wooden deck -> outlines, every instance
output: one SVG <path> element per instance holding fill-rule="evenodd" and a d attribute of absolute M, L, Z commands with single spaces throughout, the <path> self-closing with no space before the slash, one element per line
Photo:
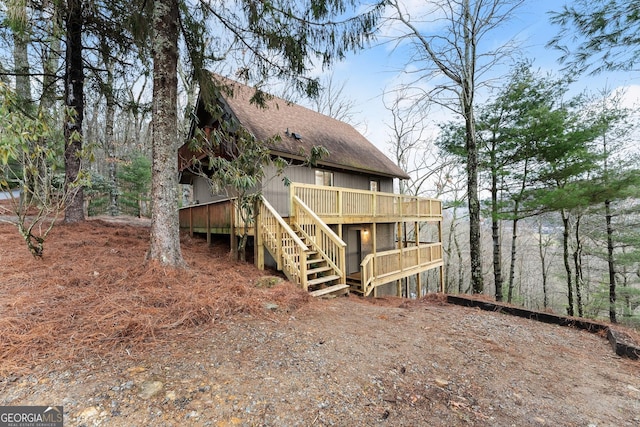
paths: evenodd
<path fill-rule="evenodd" d="M 290 197 L 292 206 L 294 197 L 298 197 L 319 217 L 328 224 L 380 223 L 387 222 L 410 221 L 442 221 L 442 204 L 440 200 L 388 193 L 343 188 L 293 183 L 290 186 Z"/>
<path fill-rule="evenodd" d="M 255 227 L 249 227 L 249 234 L 255 236 L 257 252 L 256 263 L 260 268 L 264 268 L 264 250 L 268 251 L 276 261 L 278 270 L 283 271 L 290 280 L 316 295 L 324 295 L 330 287 L 343 292 L 347 285 L 360 294 L 369 295 L 379 287 L 439 267 L 441 282 L 443 262 L 441 242 L 402 244 L 408 246 L 393 250 L 379 251 L 375 250 L 363 259 L 359 272 L 347 275 L 345 256 L 346 244 L 328 225 L 393 223 L 420 221 L 437 223 L 441 239 L 442 206 L 439 200 L 385 193 L 292 183 L 290 187 L 290 218 L 283 218 L 263 199 Z M 180 227 L 192 233 L 206 234 L 209 242 L 211 234 L 229 234 L 233 247 L 236 237 L 244 230 L 234 199 L 226 199 L 215 202 L 190 206 L 180 209 Z"/>

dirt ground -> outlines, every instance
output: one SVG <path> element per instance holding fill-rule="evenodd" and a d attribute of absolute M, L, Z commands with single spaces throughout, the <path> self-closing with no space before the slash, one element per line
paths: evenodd
<path fill-rule="evenodd" d="M 150 233 L 145 221 L 107 221 L 103 219 L 72 226 L 57 226 L 46 244 L 43 260 L 33 260 L 13 226 L 0 223 L 0 405 L 64 405 L 65 426 L 580 426 L 640 426 L 640 363 L 616 356 L 604 336 L 490 312 L 448 305 L 437 295 L 413 302 L 394 298 L 364 299 L 354 296 L 314 301 L 287 282 L 277 280 L 252 266 L 231 261 L 222 242 L 208 248 L 204 241 L 184 235 L 181 244 L 188 269 L 175 272 L 144 263 Z"/>

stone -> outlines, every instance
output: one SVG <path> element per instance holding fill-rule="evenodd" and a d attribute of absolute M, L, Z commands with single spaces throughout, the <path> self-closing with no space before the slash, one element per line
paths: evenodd
<path fill-rule="evenodd" d="M 445 387 L 449 385 L 449 382 L 445 380 L 439 379 L 435 379 L 435 384 L 440 387 Z"/>
<path fill-rule="evenodd" d="M 157 394 L 161 391 L 163 387 L 163 383 L 159 381 L 146 381 L 141 384 L 140 388 L 139 397 L 145 400 L 149 399 Z"/>
<path fill-rule="evenodd" d="M 83 410 L 78 414 L 78 418 L 87 419 L 93 418 L 97 416 L 99 412 L 97 408 L 93 406 L 86 408 Z"/>
<path fill-rule="evenodd" d="M 274 311 L 278 310 L 279 306 L 278 304 L 272 303 L 265 303 L 264 306 L 265 309 L 269 311 Z"/>

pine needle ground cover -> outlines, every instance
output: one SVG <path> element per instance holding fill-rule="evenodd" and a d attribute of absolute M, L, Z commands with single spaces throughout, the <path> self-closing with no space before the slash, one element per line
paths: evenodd
<path fill-rule="evenodd" d="M 309 296 L 284 280 L 272 287 L 260 285 L 269 272 L 257 270 L 253 265 L 231 261 L 228 246 L 221 242 L 209 247 L 202 240 L 184 235 L 182 239 L 183 254 L 190 268 L 183 270 L 167 270 L 157 265 L 144 263 L 149 240 L 149 228 L 144 225 L 130 225 L 131 219 L 126 219 L 128 224 L 94 220 L 74 225 L 57 225 L 47 242 L 43 259 L 33 259 L 13 225 L 0 223 L 0 375 L 22 374 L 48 362 L 75 362 L 87 357 L 108 358 L 115 355 L 135 355 L 167 342 L 187 340 L 212 328 L 223 327 L 223 319 L 234 315 L 281 316 L 307 303 Z"/>

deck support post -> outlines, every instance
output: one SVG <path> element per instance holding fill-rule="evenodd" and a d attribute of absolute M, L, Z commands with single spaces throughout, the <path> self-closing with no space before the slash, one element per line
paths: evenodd
<path fill-rule="evenodd" d="M 421 273 L 416 273 L 416 289 L 417 299 L 422 298 L 422 290 Z M 420 244 L 420 233 L 419 222 L 415 221 L 414 225 L 415 241 L 415 245 L 419 248 Z M 420 255 L 420 251 L 419 249 L 416 251 L 417 257 L 417 265 L 421 266 L 422 260 Z"/>
<path fill-rule="evenodd" d="M 234 259 L 238 259 L 238 247 L 236 225 L 236 218 L 237 200 L 234 200 L 231 207 L 230 218 L 230 242 L 231 252 Z"/>
<path fill-rule="evenodd" d="M 265 262 L 265 251 L 261 224 L 262 218 L 259 207 L 256 207 L 256 212 L 258 212 L 255 219 L 254 228 L 254 258 L 256 267 L 261 270 L 264 270 Z"/>
<path fill-rule="evenodd" d="M 206 214 L 206 225 L 207 229 L 206 233 L 207 245 L 211 245 L 211 240 L 212 242 L 211 235 L 211 221 L 210 206 L 212 205 L 207 205 Z"/>
<path fill-rule="evenodd" d="M 441 242 L 440 252 L 440 256 L 441 260 L 443 257 L 442 242 L 443 235 L 443 231 L 442 226 L 443 228 L 442 220 L 438 222 L 438 241 Z M 441 293 L 445 293 L 444 282 L 444 265 L 439 266 L 440 286 L 440 291 Z"/>

